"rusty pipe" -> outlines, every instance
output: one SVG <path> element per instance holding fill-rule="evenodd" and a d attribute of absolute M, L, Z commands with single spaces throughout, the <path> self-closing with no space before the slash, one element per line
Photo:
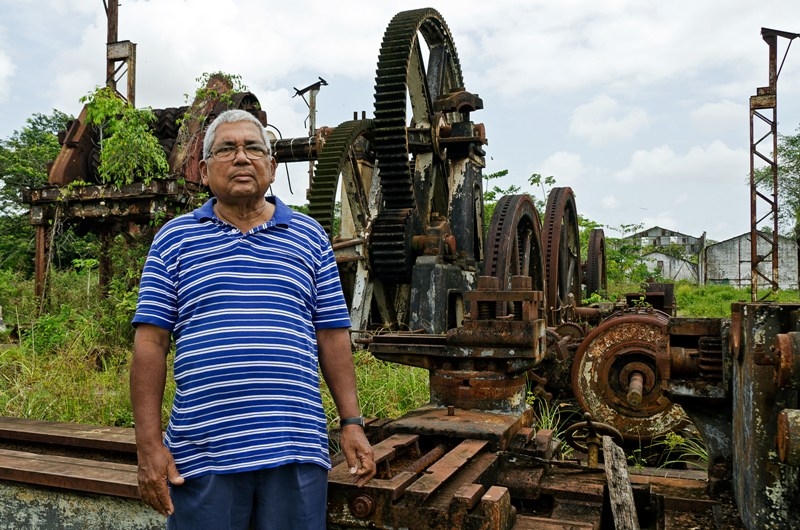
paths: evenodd
<path fill-rule="evenodd" d="M 416 474 L 422 473 L 424 471 L 431 465 L 440 459 L 447 451 L 446 447 L 442 444 L 439 444 L 430 451 L 417 460 L 408 465 L 403 471 L 405 471 Z"/>

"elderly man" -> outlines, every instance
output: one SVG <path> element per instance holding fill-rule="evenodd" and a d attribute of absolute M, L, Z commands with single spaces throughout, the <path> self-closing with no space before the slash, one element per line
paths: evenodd
<path fill-rule="evenodd" d="M 200 169 L 203 181 L 215 196 L 199 209 L 171 220 L 156 234 L 143 271 L 134 323 L 136 328 L 131 376 L 131 390 L 138 454 L 141 499 L 167 517 L 167 529 L 325 528 L 327 471 L 330 467 L 326 423 L 319 389 L 318 366 L 334 398 L 341 419 L 341 445 L 357 485 L 362 486 L 376 473 L 372 450 L 363 432 L 348 332 L 349 320 L 331 247 L 323 229 L 312 218 L 292 211 L 275 196 L 264 197 L 275 176 L 276 160 L 271 156 L 269 140 L 259 121 L 247 111 L 231 110 L 217 117 L 206 132 Z M 172 336 L 175 341 L 174 375 L 177 389 L 166 434 L 162 439 L 161 407 L 167 371 L 166 360 Z"/>

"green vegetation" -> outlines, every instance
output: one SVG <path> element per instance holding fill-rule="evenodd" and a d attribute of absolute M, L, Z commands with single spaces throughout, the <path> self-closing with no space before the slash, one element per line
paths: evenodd
<path fill-rule="evenodd" d="M 396 418 L 429 402 L 428 371 L 421 369 L 378 360 L 366 351 L 356 351 L 353 356 L 356 367 L 357 384 L 362 415 L 377 418 Z M 333 428 L 338 426 L 338 416 L 328 389 L 323 382 L 323 401 L 329 426 Z"/>
<path fill-rule="evenodd" d="M 776 156 L 778 167 L 778 188 L 780 209 L 779 210 L 779 230 L 781 234 L 790 237 L 797 237 L 800 233 L 800 127 L 795 135 L 778 135 L 778 147 Z M 768 165 L 756 170 L 756 183 L 759 189 L 768 194 L 772 194 L 773 179 L 772 170 Z"/>
<path fill-rule="evenodd" d="M 33 271 L 34 241 L 35 228 L 30 224 L 26 210 L 21 203 L 21 197 L 24 189 L 34 186 L 42 186 L 47 184 L 47 165 L 55 159 L 60 149 L 57 137 L 58 131 L 64 129 L 72 117 L 54 109 L 50 115 L 36 114 L 26 120 L 25 126 L 11 135 L 8 139 L 0 140 L 0 235 L 0 269 L 23 272 L 30 275 Z M 69 239 L 59 238 L 55 243 L 55 262 L 68 260 L 73 248 Z"/>
<path fill-rule="evenodd" d="M 132 331 L 129 321 L 131 314 L 130 301 L 113 286 L 109 298 L 99 297 L 96 274 L 92 274 L 90 266 L 78 271 L 51 272 L 52 284 L 48 310 L 38 315 L 37 301 L 33 294 L 33 281 L 16 272 L 0 271 L 0 296 L 7 333 L 0 335 L 0 414 L 4 415 L 53 421 L 73 421 L 107 425 L 130 426 L 132 419 L 127 389 L 127 367 L 129 362 Z"/>
<path fill-rule="evenodd" d="M 97 128 L 100 140 L 100 164 L 98 169 L 102 182 L 119 186 L 130 184 L 135 180 L 139 180 L 148 185 L 152 179 L 167 178 L 169 171 L 169 165 L 163 150 L 150 127 L 155 120 L 155 116 L 150 108 L 138 109 L 126 103 L 109 87 L 98 87 L 91 93 L 80 100 L 86 104 L 86 121 Z"/>
<path fill-rule="evenodd" d="M 574 402 L 570 401 L 562 401 L 558 400 L 550 401 L 540 397 L 529 391 L 526 398 L 526 403 L 532 407 L 534 416 L 533 423 L 533 429 L 545 429 L 552 430 L 554 436 L 562 440 L 561 444 L 558 451 L 560 457 L 564 458 L 568 458 L 573 454 L 573 449 L 563 439 L 563 433 L 570 424 L 580 420 L 582 417 L 578 408 Z"/>
<path fill-rule="evenodd" d="M 678 316 L 689 317 L 708 317 L 725 318 L 731 316 L 731 304 L 739 302 L 750 302 L 750 288 L 738 289 L 729 285 L 714 285 L 698 286 L 684 281 L 676 283 L 675 292 Z M 800 292 L 788 291 L 778 291 L 776 296 L 770 298 L 772 302 L 790 302 L 797 303 L 800 299 Z M 766 295 L 766 291 L 760 294 Z"/>
<path fill-rule="evenodd" d="M 101 425 L 132 426 L 132 416 L 128 392 L 128 367 L 130 362 L 133 332 L 130 322 L 135 305 L 135 290 L 124 290 L 122 281 L 114 283 L 107 300 L 99 296 L 96 274 L 89 265 L 79 269 L 54 273 L 49 310 L 37 317 L 36 301 L 33 295 L 33 281 L 18 273 L 0 270 L 0 295 L 7 332 L 0 334 L 0 415 L 55 421 L 73 421 Z M 399 416 L 428 402 L 428 371 L 379 361 L 365 352 L 355 352 L 355 358 L 362 411 L 365 416 L 384 418 Z M 329 421 L 333 424 L 336 419 L 335 408 L 328 392 L 324 388 L 324 403 Z M 164 401 L 164 417 L 167 418 L 174 391 L 174 384 L 170 379 Z"/>
<path fill-rule="evenodd" d="M 704 471 L 708 469 L 708 452 L 702 439 L 696 431 L 694 432 L 687 432 L 682 435 L 674 432 L 669 432 L 664 436 L 653 441 L 652 446 L 659 451 L 661 458 L 660 467 L 665 468 L 669 468 L 679 466 L 683 466 L 689 469 L 698 469 Z"/>

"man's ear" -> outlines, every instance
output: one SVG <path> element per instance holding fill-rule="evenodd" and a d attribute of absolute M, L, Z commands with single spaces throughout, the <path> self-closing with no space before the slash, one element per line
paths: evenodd
<path fill-rule="evenodd" d="M 274 182 L 276 178 L 276 174 L 277 166 L 278 163 L 274 155 L 270 157 L 270 163 L 272 178 L 271 182 Z"/>
<path fill-rule="evenodd" d="M 199 167 L 201 178 L 201 184 L 204 186 L 208 186 L 208 173 L 207 162 L 205 159 L 201 159 L 199 163 Z"/>

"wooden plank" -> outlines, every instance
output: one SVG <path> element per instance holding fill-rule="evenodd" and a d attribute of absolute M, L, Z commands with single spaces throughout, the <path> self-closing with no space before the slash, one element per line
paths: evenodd
<path fill-rule="evenodd" d="M 374 457 L 376 464 L 395 457 L 399 449 L 404 449 L 418 442 L 419 436 L 415 434 L 395 434 L 374 445 L 373 448 Z"/>
<path fill-rule="evenodd" d="M 579 521 L 584 524 L 588 525 L 592 525 L 595 529 L 599 529 L 603 514 L 603 503 L 599 502 L 576 501 L 560 499 L 556 499 L 554 506 L 549 515 L 549 518 L 554 521 L 565 522 L 572 522 Z"/>
<path fill-rule="evenodd" d="M 611 507 L 616 530 L 639 530 L 640 528 L 630 480 L 628 474 L 625 454 L 621 447 L 615 444 L 609 436 L 603 436 L 603 455 Z"/>
<path fill-rule="evenodd" d="M 110 462 L 102 462 L 77 458 L 35 454 L 20 451 L 0 450 L 0 479 L 59 488 L 138 499 L 137 466 Z"/>
<path fill-rule="evenodd" d="M 70 423 L 40 421 L 20 418 L 0 417 L 0 440 L 28 442 L 61 445 L 70 447 L 119 452 L 136 454 L 136 450 L 134 430 L 130 428 L 111 427 Z"/>
<path fill-rule="evenodd" d="M 555 468 L 551 468 L 542 478 L 540 482 L 540 490 L 541 494 L 554 496 L 560 499 L 602 503 L 605 485 L 599 480 L 605 476 L 594 470 L 578 470 Z"/>
<path fill-rule="evenodd" d="M 488 441 L 467 439 L 462 442 L 426 470 L 426 474 L 405 490 L 411 503 L 421 504 L 438 488 L 442 485 L 488 445 Z"/>
<path fill-rule="evenodd" d="M 578 521 L 572 521 L 560 519 L 551 519 L 540 517 L 517 515 L 514 525 L 512 526 L 512 530 L 596 530 L 598 527 L 592 524 Z"/>

